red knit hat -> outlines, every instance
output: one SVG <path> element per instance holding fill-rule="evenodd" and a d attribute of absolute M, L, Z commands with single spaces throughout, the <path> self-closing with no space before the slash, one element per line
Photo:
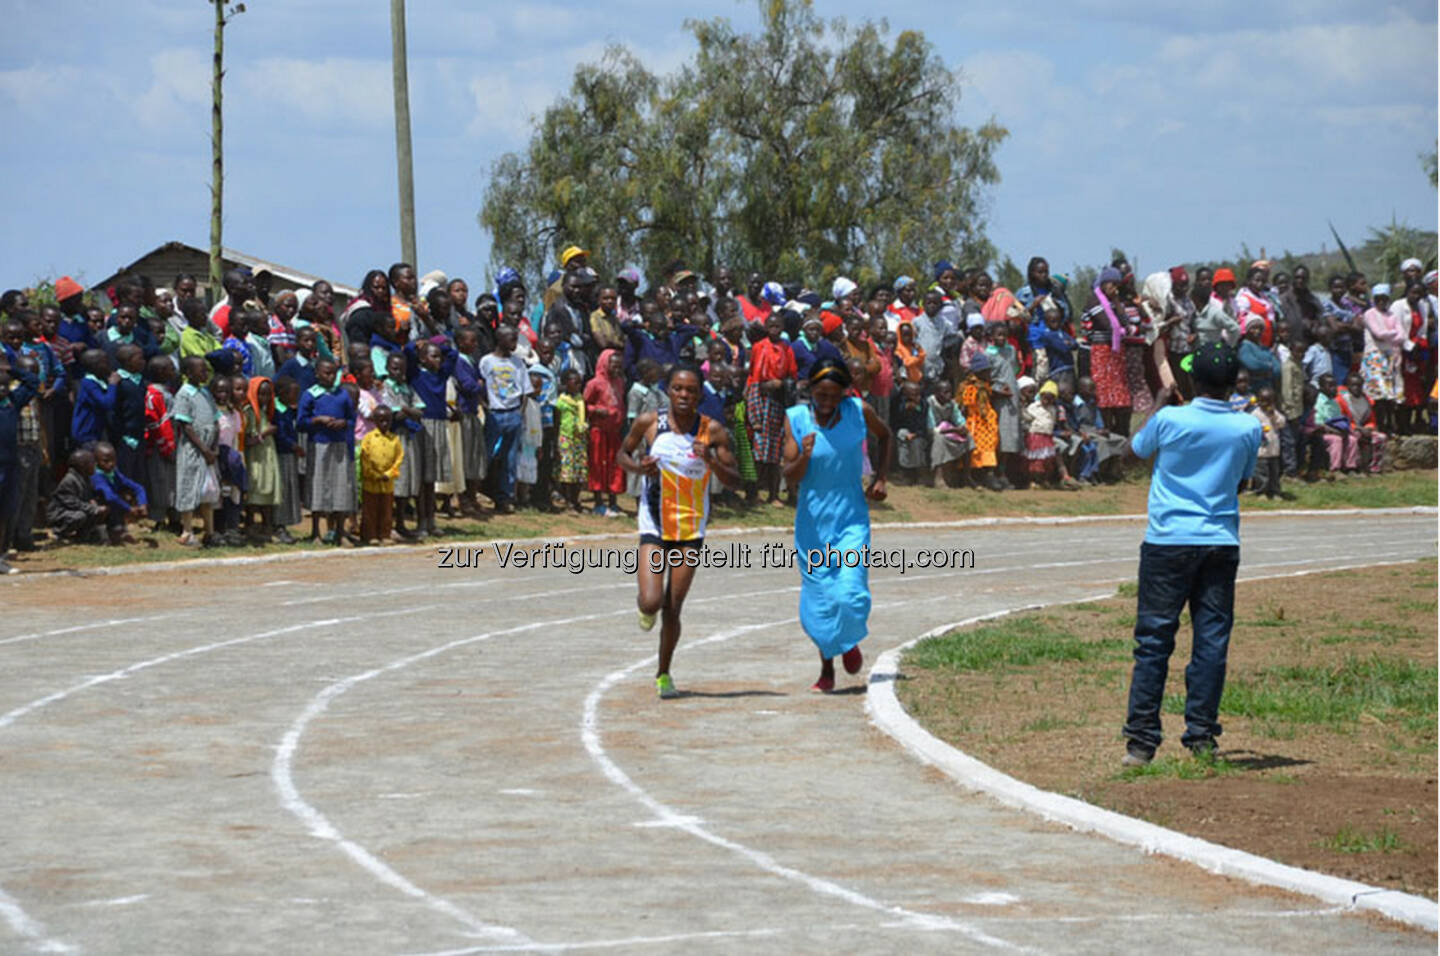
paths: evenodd
<path fill-rule="evenodd" d="M 54 288 L 57 302 L 62 302 L 74 296 L 83 294 L 84 288 L 69 276 L 63 276 L 56 281 Z"/>
<path fill-rule="evenodd" d="M 836 313 L 829 310 L 821 311 L 822 333 L 827 336 L 845 324 L 842 317 Z"/>
<path fill-rule="evenodd" d="M 1223 282 L 1237 283 L 1234 272 L 1229 267 L 1222 267 L 1214 272 L 1212 279 L 1212 285 L 1217 285 Z"/>

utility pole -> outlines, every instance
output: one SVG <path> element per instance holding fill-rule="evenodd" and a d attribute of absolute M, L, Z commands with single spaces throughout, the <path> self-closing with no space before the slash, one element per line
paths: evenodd
<path fill-rule="evenodd" d="M 391 0 L 392 63 L 400 222 L 401 260 L 417 267 L 414 201 L 413 163 L 408 88 L 407 50 L 404 0 Z"/>
<path fill-rule="evenodd" d="M 218 297 L 222 279 L 223 150 L 222 82 L 223 78 L 223 32 L 226 25 L 234 16 L 245 11 L 244 2 L 226 10 L 225 0 L 209 0 L 214 4 L 215 14 L 212 89 L 212 193 L 209 264 L 209 290 L 212 298 Z"/>

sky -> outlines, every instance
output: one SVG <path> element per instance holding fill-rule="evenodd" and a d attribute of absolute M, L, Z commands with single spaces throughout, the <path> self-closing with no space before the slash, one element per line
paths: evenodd
<path fill-rule="evenodd" d="M 891 30 L 921 29 L 963 80 L 957 121 L 975 126 L 991 116 L 1011 131 L 996 157 L 1003 180 L 987 192 L 987 234 L 1018 262 L 1044 254 L 1058 271 L 1107 259 L 1112 244 L 1125 249 L 1142 272 L 1181 262 L 1233 256 L 1242 244 L 1276 254 L 1320 249 L 1331 219 L 1348 245 L 1393 219 L 1435 230 L 1438 202 L 1418 159 L 1435 145 L 1437 125 L 1437 8 L 1431 2 L 1068 0 L 983 5 L 965 0 L 916 0 L 888 10 Z M 3 0 L 7 30 L 0 34 L 0 120 L 5 133 L 0 287 L 21 286 L 65 273 L 97 280 L 168 240 L 209 244 L 211 7 L 199 0 Z M 382 0 L 251 0 L 225 31 L 225 246 L 351 285 L 399 257 L 388 3 Z M 591 0 L 586 4 L 408 0 L 408 38 L 420 272 L 435 268 L 476 281 L 492 275 L 488 237 L 476 221 L 492 161 L 526 146 L 535 116 L 568 87 L 576 64 L 597 60 L 608 43 L 628 45 L 658 74 L 673 70 L 694 51 L 683 18 L 725 17 L 746 30 L 759 23 L 754 0 Z M 858 0 L 814 0 L 819 15 L 856 21 L 875 16 L 876 5 Z"/>

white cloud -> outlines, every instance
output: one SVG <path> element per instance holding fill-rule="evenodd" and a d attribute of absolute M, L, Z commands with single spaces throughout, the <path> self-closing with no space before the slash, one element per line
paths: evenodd
<path fill-rule="evenodd" d="M 274 57 L 241 66 L 234 75 L 236 92 L 246 101 L 246 109 L 253 115 L 263 116 L 268 125 L 298 118 L 318 122 L 322 125 L 346 128 L 379 128 L 389 126 L 393 120 L 393 93 L 389 60 L 330 57 L 316 62 Z"/>

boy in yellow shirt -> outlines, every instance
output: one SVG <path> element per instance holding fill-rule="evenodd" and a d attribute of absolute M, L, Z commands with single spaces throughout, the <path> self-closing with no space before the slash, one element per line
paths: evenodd
<path fill-rule="evenodd" d="M 375 428 L 361 441 L 360 452 L 362 488 L 362 510 L 361 535 L 368 545 L 389 544 L 392 528 L 394 482 L 399 475 L 404 453 L 401 440 L 393 431 L 393 412 L 388 406 L 378 405 L 370 416 Z"/>

